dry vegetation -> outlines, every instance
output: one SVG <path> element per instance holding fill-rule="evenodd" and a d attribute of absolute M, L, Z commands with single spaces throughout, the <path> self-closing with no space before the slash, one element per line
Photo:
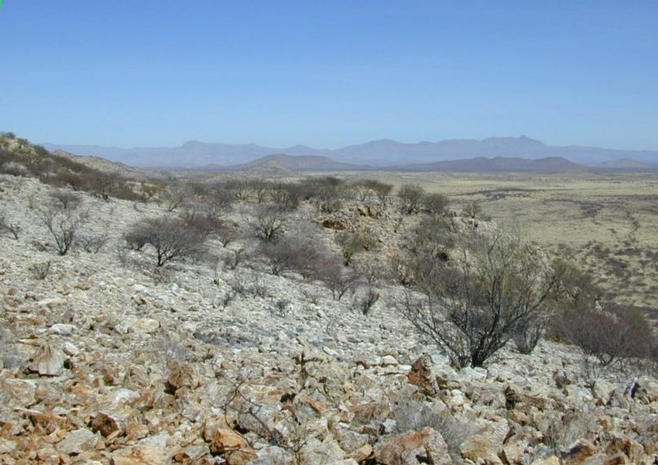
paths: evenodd
<path fill-rule="evenodd" d="M 304 464 L 501 463 L 533 463 L 545 456 L 553 463 L 574 463 L 583 447 L 603 457 L 617 453 L 643 457 L 655 452 L 655 443 L 642 437 L 656 432 L 644 423 L 658 405 L 655 375 L 658 359 L 658 340 L 645 316 L 656 285 L 655 198 L 656 180 L 652 175 L 543 177 L 406 174 L 395 177 L 403 184 L 386 183 L 392 175 L 262 179 L 237 176 L 130 181 L 84 168 L 11 136 L 1 138 L 5 189 L 0 189 L 0 240 L 7 241 L 2 277 L 17 287 L 3 295 L 7 330 L 0 333 L 2 386 L 20 386 L 1 398 L 24 404 L 0 411 L 0 453 L 9 457 L 19 445 L 44 462 L 69 463 L 72 457 L 112 459 L 110 463 L 241 463 Z M 77 310 L 77 302 L 36 296 L 32 288 L 82 299 L 94 294 L 106 299 L 92 304 L 97 313 Z M 103 277 L 91 285 L 92 274 L 72 287 L 64 278 L 82 263 Z M 113 395 L 129 396 L 131 401 L 89 406 L 79 396 L 103 398 Z M 47 377 L 54 383 L 22 397 L 20 390 Z M 595 427 L 580 421 L 594 411 L 599 417 Z M 362 345 L 378 350 L 377 359 L 360 353 Z M 621 388 L 607 388 L 604 375 L 621 382 Z M 84 338 L 104 345 L 100 356 Z M 43 184 L 31 182 L 21 186 L 22 177 L 37 177 Z M 563 372 L 575 358 L 580 371 Z M 520 389 L 510 379 L 532 383 Z M 628 407 L 622 422 L 616 411 Z M 167 446 L 176 452 L 161 458 Z M 144 294 L 123 296 L 135 289 Z"/>

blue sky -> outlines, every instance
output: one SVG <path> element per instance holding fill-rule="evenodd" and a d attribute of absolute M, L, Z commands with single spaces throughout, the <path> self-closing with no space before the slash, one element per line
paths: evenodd
<path fill-rule="evenodd" d="M 66 0 L 5 0 L 0 13 L 0 130 L 10 130 L 33 141 L 128 146 L 177 145 L 187 140 L 287 146 L 298 143 L 331 148 L 386 137 L 406 142 L 525 134 L 552 144 L 575 144 L 658 150 L 658 1 L 437 1 L 321 1 L 121 0 L 112 1 Z"/>

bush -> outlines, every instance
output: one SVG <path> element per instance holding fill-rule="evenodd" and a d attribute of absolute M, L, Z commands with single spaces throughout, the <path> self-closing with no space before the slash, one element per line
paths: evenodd
<path fill-rule="evenodd" d="M 4 212 L 0 212 L 0 234 L 5 232 L 10 233 L 15 240 L 18 240 L 18 234 L 21 228 L 18 224 L 8 221 Z"/>
<path fill-rule="evenodd" d="M 425 193 L 424 189 L 418 185 L 406 184 L 401 187 L 398 193 L 398 196 L 401 201 L 402 212 L 406 214 L 414 214 L 419 212 Z"/>
<path fill-rule="evenodd" d="M 556 283 L 555 271 L 545 265 L 533 250 L 521 243 L 517 237 L 499 232 L 493 235 L 482 235 L 474 234 L 458 245 L 455 259 L 446 261 L 436 260 L 418 260 L 410 263 L 414 282 L 422 297 L 417 297 L 408 292 L 398 307 L 404 317 L 410 321 L 419 333 L 430 339 L 448 354 L 455 365 L 462 367 L 467 365 L 480 366 L 511 339 L 516 332 L 528 327 L 548 310 L 549 297 Z"/>
<path fill-rule="evenodd" d="M 83 222 L 83 216 L 75 214 L 72 210 L 60 209 L 53 206 L 41 212 L 41 218 L 44 225 L 45 225 L 55 241 L 58 255 L 66 255 L 72 246 L 78 231 Z"/>
<path fill-rule="evenodd" d="M 108 242 L 108 237 L 105 233 L 101 235 L 80 235 L 77 240 L 78 244 L 82 247 L 85 252 L 94 254 L 99 252 Z"/>
<path fill-rule="evenodd" d="M 285 232 L 285 212 L 280 208 L 270 205 L 263 205 L 258 207 L 254 215 L 251 225 L 256 236 L 264 241 L 273 241 L 279 238 Z"/>
<path fill-rule="evenodd" d="M 293 271 L 298 272 L 305 278 L 317 278 L 325 267 L 328 266 L 329 259 L 327 252 L 318 246 L 318 239 L 295 234 L 289 235 L 277 241 L 266 242 L 262 244 L 259 251 L 269 262 L 273 274 L 277 275 L 284 271 Z"/>
<path fill-rule="evenodd" d="M 323 281 L 330 290 L 334 300 L 340 301 L 347 292 L 353 292 L 358 282 L 358 274 L 350 270 L 345 269 L 336 259 L 332 261 L 328 261 L 319 271 L 318 278 Z"/>
<path fill-rule="evenodd" d="M 169 261 L 195 255 L 201 252 L 207 237 L 207 232 L 186 225 L 183 221 L 166 217 L 147 220 L 135 223 L 125 236 L 126 240 L 133 249 L 140 250 L 144 245 L 149 244 L 156 250 L 156 264 L 159 268 Z"/>
<path fill-rule="evenodd" d="M 432 215 L 441 215 L 445 214 L 449 202 L 448 198 L 444 195 L 439 193 L 434 193 L 430 194 L 426 194 L 422 199 L 422 204 L 424 211 Z"/>
<path fill-rule="evenodd" d="M 463 215 L 467 217 L 475 219 L 476 217 L 480 215 L 482 210 L 480 205 L 477 201 L 472 201 L 463 206 Z"/>

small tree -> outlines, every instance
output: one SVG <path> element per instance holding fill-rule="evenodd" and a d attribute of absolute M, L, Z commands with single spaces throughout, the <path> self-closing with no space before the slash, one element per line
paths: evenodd
<path fill-rule="evenodd" d="M 259 205 L 253 218 L 251 225 L 257 237 L 265 241 L 273 241 L 280 237 L 285 232 L 285 212 L 280 208 L 270 205 Z"/>
<path fill-rule="evenodd" d="M 21 229 L 19 225 L 10 221 L 6 219 L 6 216 L 4 212 L 0 212 L 0 233 L 7 232 L 11 234 L 15 240 L 18 240 L 18 235 Z"/>
<path fill-rule="evenodd" d="M 448 198 L 444 195 L 439 193 L 433 193 L 429 194 L 426 194 L 422 199 L 423 210 L 432 215 L 444 215 L 449 202 Z"/>
<path fill-rule="evenodd" d="M 72 246 L 79 228 L 83 221 L 82 216 L 76 214 L 68 210 L 63 210 L 52 207 L 42 212 L 41 217 L 42 221 L 52 236 L 55 241 L 57 249 L 59 255 L 66 255 Z"/>
<path fill-rule="evenodd" d="M 422 200 L 425 195 L 425 192 L 423 188 L 417 185 L 407 184 L 401 187 L 398 193 L 401 203 L 402 212 L 406 214 L 413 214 L 418 213 L 422 204 Z"/>
<path fill-rule="evenodd" d="M 547 310 L 550 293 L 556 283 L 555 271 L 545 265 L 538 255 L 515 236 L 499 232 L 492 235 L 474 234 L 458 245 L 454 258 L 448 261 L 428 260 L 412 262 L 414 281 L 422 297 L 418 297 L 408 292 L 399 307 L 402 313 L 422 335 L 427 337 L 448 353 L 454 364 L 461 367 L 467 365 L 480 366 L 492 355 L 505 345 L 519 329 L 532 322 Z"/>
<path fill-rule="evenodd" d="M 148 244 L 154 248 L 156 253 L 156 264 L 159 268 L 169 261 L 194 255 L 200 252 L 207 238 L 207 232 L 185 224 L 182 220 L 165 217 L 135 223 L 125 236 L 130 245 L 137 250 Z"/>

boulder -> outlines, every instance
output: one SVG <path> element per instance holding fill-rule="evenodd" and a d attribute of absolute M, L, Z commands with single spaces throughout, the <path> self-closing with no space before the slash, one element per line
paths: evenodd
<path fill-rule="evenodd" d="M 32 371 L 37 373 L 42 376 L 58 376 L 63 373 L 64 365 L 64 354 L 59 350 L 50 344 L 46 343 L 39 348 L 31 363 L 28 368 Z"/>
<path fill-rule="evenodd" d="M 65 437 L 65 438 L 56 445 L 58 452 L 65 455 L 77 455 L 85 451 L 93 449 L 99 441 L 99 439 L 93 432 L 86 428 L 81 428 L 70 432 Z"/>
<path fill-rule="evenodd" d="M 427 427 L 418 432 L 414 431 L 401 434 L 388 436 L 381 439 L 375 444 L 374 451 L 374 456 L 377 461 L 385 465 L 409 465 L 425 463 L 431 463 L 437 465 L 449 465 L 453 463 L 448 453 L 448 447 L 441 435 L 432 428 Z"/>

